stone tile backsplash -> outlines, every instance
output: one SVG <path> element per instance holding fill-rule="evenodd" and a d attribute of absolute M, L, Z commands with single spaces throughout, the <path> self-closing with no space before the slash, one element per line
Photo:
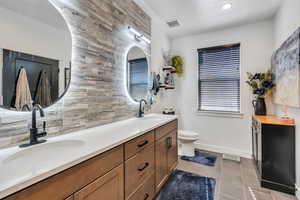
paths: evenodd
<path fill-rule="evenodd" d="M 147 55 L 150 55 L 150 46 L 141 42 L 137 43 L 127 29 L 129 25 L 136 28 L 150 38 L 151 30 L 151 19 L 140 7 L 131 0 L 51 0 L 61 11 L 68 23 L 72 34 L 73 43 L 72 76 L 70 88 L 64 97 L 57 103 L 46 110 L 47 131 L 50 137 L 58 135 L 70 133 L 70 132 L 113 122 L 131 117 L 135 115 L 137 107 L 130 102 L 125 95 L 124 78 L 125 62 L 126 52 L 130 45 L 137 45 L 144 49 Z M 0 149 L 21 143 L 29 138 L 29 129 L 31 118 L 31 113 L 19 113 L 0 109 Z"/>

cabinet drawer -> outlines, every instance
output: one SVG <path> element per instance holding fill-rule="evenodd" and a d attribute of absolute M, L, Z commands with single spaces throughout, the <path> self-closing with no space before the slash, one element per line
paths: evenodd
<path fill-rule="evenodd" d="M 151 145 L 154 141 L 154 131 L 150 131 L 152 132 L 147 133 L 144 135 L 130 141 L 125 144 L 125 158 L 126 160 L 133 156 L 137 153 L 141 151 Z"/>
<path fill-rule="evenodd" d="M 179 121 L 175 120 L 171 122 L 156 129 L 155 134 L 155 140 L 158 140 L 169 133 L 173 130 L 176 130 L 178 126 L 178 122 Z"/>
<path fill-rule="evenodd" d="M 154 172 L 138 189 L 135 193 L 130 196 L 128 200 L 152 200 L 155 194 L 155 185 Z"/>
<path fill-rule="evenodd" d="M 154 170 L 154 144 L 152 144 L 125 162 L 125 198 L 127 199 L 145 180 L 146 179 L 153 174 Z"/>
<path fill-rule="evenodd" d="M 122 164 L 124 158 L 123 149 L 123 145 L 122 145 L 109 151 L 99 155 L 75 166 L 64 171 L 47 179 L 40 182 L 28 188 L 6 198 L 4 200 L 61 200 L 67 198 L 75 192 L 81 189 L 92 182 L 97 178 L 102 176 L 114 168 Z"/>
<path fill-rule="evenodd" d="M 74 200 L 93 200 L 97 199 L 114 200 L 123 200 L 124 198 L 124 174 L 123 165 L 120 165 L 120 166 L 112 170 L 103 176 L 97 179 L 93 182 L 86 186 L 82 189 L 74 194 Z"/>

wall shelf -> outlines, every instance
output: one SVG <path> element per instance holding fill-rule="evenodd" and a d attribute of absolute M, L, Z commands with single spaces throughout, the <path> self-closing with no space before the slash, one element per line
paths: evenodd
<path fill-rule="evenodd" d="M 176 73 L 176 68 L 172 66 L 164 66 L 163 69 L 163 71 L 168 71 L 172 73 Z"/>
<path fill-rule="evenodd" d="M 175 89 L 175 86 L 171 85 L 162 84 L 161 83 L 160 88 L 163 88 L 167 90 L 168 89 Z"/>

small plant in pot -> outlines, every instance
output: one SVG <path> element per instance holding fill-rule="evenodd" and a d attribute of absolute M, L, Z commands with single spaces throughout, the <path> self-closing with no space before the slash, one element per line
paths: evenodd
<path fill-rule="evenodd" d="M 249 80 L 245 82 L 250 86 L 256 98 L 252 103 L 255 111 L 255 115 L 266 115 L 267 111 L 266 110 L 265 98 L 270 90 L 275 87 L 274 78 L 272 73 L 270 69 L 268 71 L 264 73 L 260 73 L 252 74 L 248 72 L 247 74 Z"/>
<path fill-rule="evenodd" d="M 184 63 L 183 62 L 183 58 L 180 56 L 173 56 L 171 60 L 172 62 L 172 66 L 175 67 L 176 71 L 176 73 L 178 76 L 182 76 L 183 72 L 183 67 Z"/>

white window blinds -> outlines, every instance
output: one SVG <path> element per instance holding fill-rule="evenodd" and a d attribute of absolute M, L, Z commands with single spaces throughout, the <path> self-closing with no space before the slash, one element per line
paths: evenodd
<path fill-rule="evenodd" d="M 226 46 L 216 47 L 201 49 L 198 50 L 199 58 L 199 67 L 198 65 L 199 73 L 199 85 L 198 89 L 199 97 L 199 111 L 206 111 L 229 112 L 240 112 L 240 44 L 235 44 Z"/>

